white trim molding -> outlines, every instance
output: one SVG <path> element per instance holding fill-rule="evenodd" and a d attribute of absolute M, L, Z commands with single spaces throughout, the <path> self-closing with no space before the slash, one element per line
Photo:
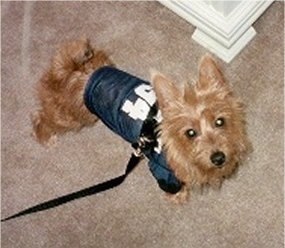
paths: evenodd
<path fill-rule="evenodd" d="M 159 0 L 159 2 L 167 7 L 196 27 L 196 29 L 192 37 L 194 40 L 209 50 L 223 60 L 228 63 L 249 43 L 256 34 L 256 32 L 252 25 L 263 13 L 268 7 L 272 4 L 273 0 L 255 1 L 242 0 L 233 2 L 224 0 L 216 2 L 215 1 L 193 0 Z"/>

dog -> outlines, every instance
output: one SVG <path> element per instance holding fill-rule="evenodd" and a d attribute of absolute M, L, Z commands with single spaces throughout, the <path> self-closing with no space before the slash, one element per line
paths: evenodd
<path fill-rule="evenodd" d="M 151 71 L 151 84 L 116 68 L 112 61 L 105 52 L 92 47 L 88 39 L 84 39 L 67 43 L 60 47 L 52 58 L 50 65 L 37 84 L 37 93 L 41 107 L 34 113 L 32 118 L 34 134 L 38 141 L 46 146 L 55 145 L 57 136 L 69 131 L 78 131 L 84 127 L 94 125 L 99 118 L 112 130 L 129 142 L 133 142 L 139 138 L 150 112 L 154 112 L 151 118 L 152 137 L 156 138 L 155 145 L 148 154 L 150 170 L 156 178 L 161 189 L 165 190 L 169 199 L 176 203 L 183 203 L 188 200 L 191 190 L 197 187 L 210 186 L 219 187 L 225 178 L 231 177 L 252 147 L 246 132 L 245 110 L 242 101 L 235 96 L 214 59 L 209 55 L 202 56 L 198 70 L 198 79 L 195 84 L 185 83 L 177 84 L 159 72 Z M 120 96 L 125 92 L 132 92 L 131 100 Z M 120 119 L 119 130 L 114 123 L 114 119 Z M 105 103 L 110 94 L 114 98 Z"/>

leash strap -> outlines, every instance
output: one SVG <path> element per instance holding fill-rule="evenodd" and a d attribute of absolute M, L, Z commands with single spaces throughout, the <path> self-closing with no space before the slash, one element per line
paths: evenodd
<path fill-rule="evenodd" d="M 137 165 L 138 165 L 142 158 L 141 153 L 137 154 L 133 153 L 126 167 L 125 173 L 120 176 L 99 184 L 92 186 L 76 192 L 71 193 L 67 195 L 59 197 L 55 199 L 44 202 L 22 211 L 16 214 L 10 216 L 1 220 L 3 222 L 22 216 L 50 209 L 67 203 L 81 198 L 99 193 L 115 187 L 123 183 L 126 178 Z"/>
<path fill-rule="evenodd" d="M 136 166 L 137 166 L 144 156 L 143 155 L 144 152 L 155 147 L 156 143 L 156 136 L 157 134 L 155 130 L 157 125 L 157 121 L 153 118 L 157 113 L 157 108 L 154 104 L 151 109 L 146 120 L 144 122 L 141 133 L 140 137 L 137 143 L 131 144 L 135 151 L 134 151 L 126 167 L 125 173 L 122 175 L 99 184 L 86 188 L 82 190 L 71 193 L 39 204 L 19 212 L 15 214 L 0 220 L 3 222 L 22 216 L 46 210 L 56 207 L 81 198 L 99 193 L 113 188 L 123 183 L 126 178 Z"/>

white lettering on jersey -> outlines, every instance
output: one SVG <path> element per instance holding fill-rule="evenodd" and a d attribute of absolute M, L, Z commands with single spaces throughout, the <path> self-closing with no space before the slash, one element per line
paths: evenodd
<path fill-rule="evenodd" d="M 139 119 L 143 121 L 146 119 L 151 107 L 156 101 L 156 97 L 152 87 L 151 86 L 146 84 L 141 84 L 143 85 L 138 86 L 134 91 L 139 98 L 134 102 L 134 103 L 129 100 L 126 100 L 122 107 L 122 110 L 130 116 L 128 117 L 130 117 L 135 120 Z"/>
<path fill-rule="evenodd" d="M 152 86 L 144 84 L 142 84 L 135 89 L 135 93 L 140 97 L 143 99 L 151 106 L 156 102 L 156 97 L 153 89 Z"/>
<path fill-rule="evenodd" d="M 157 141 L 157 145 L 158 146 L 154 147 L 154 151 L 159 154 L 161 153 L 162 149 L 162 142 L 160 138 L 158 138 Z"/>

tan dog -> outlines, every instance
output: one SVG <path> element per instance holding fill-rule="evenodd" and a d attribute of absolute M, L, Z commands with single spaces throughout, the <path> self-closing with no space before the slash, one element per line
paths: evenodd
<path fill-rule="evenodd" d="M 250 149 L 250 143 L 247 138 L 243 105 L 234 95 L 213 59 L 207 55 L 202 58 L 199 68 L 199 78 L 195 86 L 185 83 L 179 86 L 160 74 L 153 74 L 151 79 L 158 106 L 163 118 L 158 127 L 159 138 L 169 166 L 176 176 L 183 184 L 182 190 L 173 195 L 169 194 L 171 199 L 179 203 L 187 201 L 190 189 L 196 186 L 210 185 L 219 186 L 222 181 L 233 173 L 244 156 Z M 54 143 L 57 135 L 72 130 L 79 130 L 83 127 L 92 125 L 99 119 L 88 110 L 84 103 L 83 96 L 86 84 L 91 74 L 96 70 L 104 66 L 113 64 L 104 52 L 93 49 L 88 40 L 82 40 L 69 43 L 60 48 L 52 59 L 50 67 L 45 73 L 38 84 L 38 95 L 41 107 L 34 115 L 33 124 L 35 134 L 39 142 L 49 145 Z"/>

